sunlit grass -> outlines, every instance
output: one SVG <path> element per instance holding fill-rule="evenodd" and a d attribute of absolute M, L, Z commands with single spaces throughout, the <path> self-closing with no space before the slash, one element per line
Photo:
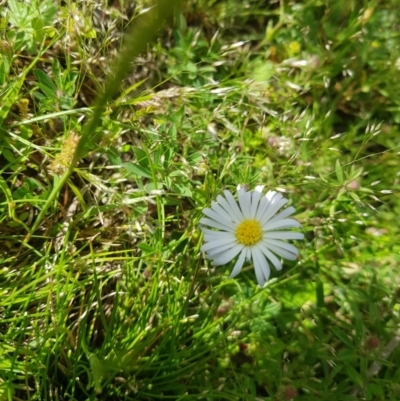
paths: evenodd
<path fill-rule="evenodd" d="M 224 1 L 187 2 L 174 11 L 166 1 L 151 9 L 139 1 L 134 8 L 123 2 L 98 7 L 89 2 L 9 1 L 1 9 L 4 20 L 0 62 L 1 106 L 0 161 L 1 314 L 0 344 L 0 400 L 126 400 L 183 399 L 222 400 L 298 400 L 398 400 L 399 316 L 398 272 L 399 252 L 398 205 L 399 39 L 397 1 L 336 2 L 328 7 L 312 0 L 297 4 Z M 238 184 L 254 189 L 257 184 L 283 193 L 295 210 L 305 236 L 298 261 L 285 261 L 282 272 L 274 272 L 264 288 L 258 288 L 251 263 L 245 266 L 238 278 L 228 278 L 235 262 L 216 268 L 201 255 L 202 235 L 198 227 L 203 211 L 225 188 L 234 192 Z"/>

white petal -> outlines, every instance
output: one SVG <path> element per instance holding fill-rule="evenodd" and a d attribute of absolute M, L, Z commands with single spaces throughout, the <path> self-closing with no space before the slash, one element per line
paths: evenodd
<path fill-rule="evenodd" d="M 278 240 L 270 239 L 266 239 L 268 240 L 264 240 L 267 242 L 278 247 L 285 249 L 290 252 L 297 255 L 298 254 L 298 250 L 294 245 Z"/>
<path fill-rule="evenodd" d="M 207 227 L 202 226 L 201 229 L 206 237 L 206 235 L 208 235 L 213 237 L 217 237 L 230 235 L 230 236 L 234 237 L 234 234 L 230 232 L 224 231 L 218 231 L 206 228 Z"/>
<path fill-rule="evenodd" d="M 207 208 L 206 208 L 202 210 L 203 214 L 214 220 L 223 224 L 233 230 L 235 226 L 231 219 L 228 219 L 223 215 L 214 210 Z"/>
<path fill-rule="evenodd" d="M 235 258 L 238 253 L 242 250 L 244 246 L 240 244 L 241 245 L 238 244 L 224 252 L 223 254 L 215 258 L 213 258 L 213 261 L 216 266 L 225 264 L 232 260 L 234 258 Z"/>
<path fill-rule="evenodd" d="M 246 192 L 242 187 L 238 192 L 238 198 L 241 211 L 245 219 L 249 219 L 250 217 L 251 203 L 251 192 Z"/>
<path fill-rule="evenodd" d="M 226 202 L 224 198 L 224 200 L 230 207 L 230 208 L 235 216 L 238 220 L 238 221 L 242 221 L 243 219 L 243 214 L 242 214 L 238 205 L 232 194 L 232 193 L 227 190 L 224 191 Z M 228 211 L 222 203 L 220 202 L 223 207 Z M 217 200 L 219 201 L 219 199 L 217 196 Z"/>
<path fill-rule="evenodd" d="M 256 213 L 255 218 L 258 221 L 260 221 L 265 212 L 269 206 L 270 202 L 271 201 L 267 198 L 267 194 L 266 196 L 262 197 L 261 201 L 260 201 L 258 209 Z"/>
<path fill-rule="evenodd" d="M 291 206 L 287 208 L 274 216 L 269 220 L 269 223 L 271 223 L 277 220 L 281 220 L 289 216 L 295 212 L 295 211 L 294 207 Z"/>
<path fill-rule="evenodd" d="M 255 249 L 252 249 L 252 257 L 254 268 L 255 273 L 258 284 L 261 288 L 263 286 L 265 282 L 265 278 L 262 266 L 262 261 L 261 263 L 259 262 L 257 252 L 256 254 Z"/>
<path fill-rule="evenodd" d="M 279 229 L 290 228 L 297 228 L 301 227 L 301 225 L 297 220 L 291 219 L 285 219 L 281 220 L 278 220 L 274 222 L 270 223 L 268 220 L 262 228 L 266 228 L 269 232 L 269 230 Z"/>
<path fill-rule="evenodd" d="M 252 260 L 252 256 L 251 249 L 250 247 L 246 247 L 245 250 L 246 250 L 246 254 L 245 258 L 247 262 L 250 262 Z"/>
<path fill-rule="evenodd" d="M 208 242 L 217 241 L 223 238 L 229 238 L 233 240 L 235 239 L 235 238 L 234 234 L 223 231 L 220 231 L 218 232 L 215 231 L 210 233 L 209 232 L 205 232 L 204 235 L 204 242 Z"/>
<path fill-rule="evenodd" d="M 220 206 L 226 213 L 227 214 L 233 217 L 235 221 L 241 221 L 241 216 L 238 217 L 235 211 L 224 197 L 220 195 L 217 196 L 217 201 Z"/>
<path fill-rule="evenodd" d="M 205 255 L 207 258 L 213 261 L 216 259 L 218 259 L 226 253 L 226 251 L 214 252 L 210 251 L 212 252 L 206 252 Z"/>
<path fill-rule="evenodd" d="M 252 198 L 250 214 L 250 218 L 253 219 L 254 219 L 259 206 L 261 195 L 262 197 L 262 192 L 261 192 L 263 188 L 262 186 L 259 187 L 257 187 L 255 191 L 252 194 Z"/>
<path fill-rule="evenodd" d="M 288 251 L 278 247 L 271 246 L 270 248 L 271 250 L 272 251 L 281 257 L 288 260 L 295 260 L 297 259 L 297 255 L 295 255 L 289 252 Z"/>
<path fill-rule="evenodd" d="M 208 235 L 209 234 L 204 235 L 204 243 L 208 243 L 218 241 L 223 238 L 228 238 L 226 234 L 230 234 L 222 231 L 220 236 Z M 235 240 L 235 238 L 230 238 L 233 240 Z"/>
<path fill-rule="evenodd" d="M 220 239 L 209 242 L 208 242 L 201 247 L 201 251 L 203 252 L 207 252 L 215 248 L 221 248 L 221 252 L 225 249 L 227 249 L 237 243 L 236 239 L 234 238 L 225 237 Z"/>
<path fill-rule="evenodd" d="M 300 240 L 304 239 L 304 235 L 303 233 L 288 231 L 268 231 L 264 233 L 263 234 L 263 238 L 270 239 L 293 240 Z"/>
<path fill-rule="evenodd" d="M 229 232 L 233 232 L 233 229 L 229 226 L 227 226 L 221 222 L 217 221 L 207 218 L 202 218 L 201 220 L 200 218 L 200 223 L 206 225 L 210 227 L 217 228 L 222 229 L 220 230 L 225 230 Z"/>
<path fill-rule="evenodd" d="M 239 274 L 242 268 L 245 258 L 246 253 L 246 249 L 243 249 L 238 258 L 230 275 L 231 279 L 232 278 Z"/>
<path fill-rule="evenodd" d="M 261 250 L 257 247 L 253 247 L 252 251 L 254 266 L 257 272 L 257 266 L 259 267 L 258 268 L 262 273 L 264 279 L 261 283 L 258 279 L 258 281 L 261 288 L 269 278 L 270 274 L 270 268 L 266 259 Z"/>
<path fill-rule="evenodd" d="M 275 195 L 279 195 L 281 197 L 283 196 L 275 191 L 268 191 L 266 195 L 264 196 L 268 199 L 267 200 L 271 201 Z"/>
<path fill-rule="evenodd" d="M 219 214 L 229 221 L 237 223 L 241 221 L 237 218 L 235 216 L 233 212 L 229 206 L 229 204 L 226 205 L 229 207 L 229 210 L 227 211 L 220 205 L 216 202 L 213 201 L 212 204 L 212 208 L 215 212 Z"/>
<path fill-rule="evenodd" d="M 297 257 L 298 253 L 298 249 L 292 245 L 278 240 L 268 239 L 263 240 L 264 245 L 273 252 L 286 259 L 291 260 L 295 260 Z"/>
<path fill-rule="evenodd" d="M 280 261 L 263 243 L 257 245 L 263 253 L 271 262 L 274 266 L 276 270 L 280 271 L 282 269 L 282 265 Z"/>
<path fill-rule="evenodd" d="M 259 286 L 262 287 L 264 284 L 264 276 L 259 265 L 254 263 L 254 267 L 255 273 Z"/>
<path fill-rule="evenodd" d="M 265 216 L 268 212 L 268 211 L 272 206 L 273 204 L 283 198 L 283 195 L 274 191 L 268 191 L 267 193 L 260 203 L 260 207 L 257 213 L 256 218 L 260 221 L 262 220 L 264 215 Z"/>
<path fill-rule="evenodd" d="M 284 205 L 289 201 L 287 199 L 282 197 L 283 196 L 279 197 L 277 196 L 281 194 L 277 194 L 272 200 L 270 205 L 267 210 L 264 214 L 261 219 L 261 224 L 264 225 L 270 218 L 274 216 L 277 211 Z"/>
<path fill-rule="evenodd" d="M 228 252 L 234 247 L 240 245 L 236 243 L 233 244 L 229 244 L 215 248 L 213 248 L 205 252 L 208 258 L 213 260 L 218 259 L 222 256 L 227 252 Z"/>

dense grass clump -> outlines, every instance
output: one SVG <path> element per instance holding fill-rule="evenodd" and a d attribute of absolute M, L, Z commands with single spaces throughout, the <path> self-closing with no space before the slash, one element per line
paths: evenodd
<path fill-rule="evenodd" d="M 0 400 L 305 400 L 400 400 L 399 243 L 399 216 L 400 10 L 396 0 L 276 1 L 255 0 L 117 1 L 9 0 L 0 6 L 1 22 L 0 57 L 0 356 Z M 215 268 L 200 251 L 203 239 L 198 225 L 202 212 L 225 188 L 234 192 L 238 184 L 251 188 L 260 184 L 286 195 L 306 238 L 296 244 L 300 251 L 299 260 L 284 263 L 263 288 L 258 287 L 251 263 L 234 279 L 229 278 L 234 262 Z"/>

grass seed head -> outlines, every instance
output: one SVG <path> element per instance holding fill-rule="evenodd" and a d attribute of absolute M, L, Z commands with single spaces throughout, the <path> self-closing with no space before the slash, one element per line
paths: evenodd
<path fill-rule="evenodd" d="M 68 168 L 71 163 L 78 143 L 80 138 L 75 132 L 71 132 L 69 136 L 65 139 L 62 145 L 60 153 L 56 156 L 54 160 L 50 163 L 49 168 L 50 173 L 54 175 L 56 174 L 60 175 L 64 173 Z"/>

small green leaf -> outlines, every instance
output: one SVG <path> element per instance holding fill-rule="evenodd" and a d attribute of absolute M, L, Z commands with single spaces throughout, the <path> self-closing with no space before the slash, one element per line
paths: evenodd
<path fill-rule="evenodd" d="M 37 86 L 43 91 L 46 96 L 56 100 L 57 97 L 57 88 L 53 81 L 49 78 L 47 74 L 42 71 L 43 70 L 34 69 L 33 72 L 38 81 Z"/>
<path fill-rule="evenodd" d="M 148 253 L 154 253 L 155 251 L 156 250 L 149 245 L 145 243 L 140 243 L 138 246 L 143 252 Z"/>
<path fill-rule="evenodd" d="M 329 183 L 329 181 L 326 176 L 325 176 L 320 173 L 319 172 L 319 176 L 323 182 L 328 183 Z"/>
<path fill-rule="evenodd" d="M 13 192 L 13 198 L 17 200 L 23 199 L 27 197 L 32 198 L 36 197 L 30 192 L 29 187 L 27 184 L 24 184 L 24 185 L 20 187 Z"/>
<path fill-rule="evenodd" d="M 175 153 L 172 148 L 163 148 L 163 152 L 164 160 L 163 166 L 164 168 L 168 168 L 173 160 Z"/>
<path fill-rule="evenodd" d="M 169 129 L 168 130 L 168 134 L 171 140 L 176 141 L 177 139 L 177 129 L 175 125 L 171 125 Z"/>
<path fill-rule="evenodd" d="M 353 313 L 354 319 L 354 326 L 355 330 L 354 335 L 354 342 L 356 347 L 360 347 L 364 332 L 364 327 L 362 318 L 357 304 L 355 302 L 350 304 Z"/>
<path fill-rule="evenodd" d="M 122 165 L 128 172 L 139 176 L 148 178 L 152 178 L 151 171 L 148 169 L 144 167 L 133 163 L 127 162 L 128 163 L 123 163 Z"/>
<path fill-rule="evenodd" d="M 0 56 L 0 85 L 1 85 L 8 81 L 7 80 L 9 75 L 11 64 L 7 56 L 1 55 Z"/>
<path fill-rule="evenodd" d="M 364 382 L 361 376 L 356 370 L 355 368 L 350 365 L 346 365 L 346 371 L 348 375 L 354 384 L 356 384 L 362 387 L 364 386 Z"/>
<path fill-rule="evenodd" d="M 343 184 L 344 180 L 344 176 L 342 166 L 341 167 L 339 159 L 336 160 L 335 169 L 336 175 L 338 182 L 340 185 Z"/>
<path fill-rule="evenodd" d="M 88 29 L 88 30 L 84 32 L 84 37 L 90 39 L 95 39 L 97 35 L 96 32 L 97 31 L 93 28 L 92 28 Z"/>
<path fill-rule="evenodd" d="M 362 174 L 363 170 L 363 168 L 362 167 L 357 169 L 355 169 L 354 165 L 352 165 L 350 171 L 349 177 L 349 181 L 351 181 L 355 180 Z"/>
<path fill-rule="evenodd" d="M 372 400 L 374 396 L 372 390 L 372 389 L 369 384 L 366 389 L 366 400 L 368 401 Z"/>
<path fill-rule="evenodd" d="M 38 82 L 55 92 L 57 89 L 56 85 L 53 82 L 46 73 L 41 70 L 38 69 L 34 69 L 33 72 Z"/>
<path fill-rule="evenodd" d="M 93 384 L 94 388 L 97 393 L 101 393 L 102 391 L 101 383 L 104 378 L 105 373 L 107 372 L 107 368 L 105 366 L 99 359 L 96 355 L 92 354 L 89 357 L 90 366 L 92 371 L 93 380 Z"/>
<path fill-rule="evenodd" d="M 179 184 L 173 184 L 172 187 L 173 190 L 177 193 L 182 196 L 192 197 L 192 193 L 189 187 Z"/>
<path fill-rule="evenodd" d="M 33 19 L 32 17 L 31 24 L 32 28 L 36 31 L 42 31 L 44 27 L 44 23 L 42 19 L 38 17 L 34 17 Z"/>
<path fill-rule="evenodd" d="M 137 147 L 134 147 L 133 150 L 136 156 L 138 162 L 142 167 L 147 168 L 149 165 L 149 160 L 146 152 L 143 150 Z"/>
<path fill-rule="evenodd" d="M 15 163 L 16 159 L 13 152 L 10 150 L 5 148 L 2 153 L 5 159 L 11 163 Z"/>
<path fill-rule="evenodd" d="M 33 96 L 38 99 L 41 100 L 45 100 L 48 98 L 42 94 L 38 92 L 34 91 L 33 93 L 32 91 Z"/>
<path fill-rule="evenodd" d="M 394 382 L 399 383 L 400 381 L 400 366 L 395 372 L 392 377 L 393 381 Z"/>
<path fill-rule="evenodd" d="M 203 155 L 199 152 L 195 152 L 187 157 L 187 161 L 188 161 L 190 165 L 194 165 L 203 161 Z"/>
<path fill-rule="evenodd" d="M 361 200 L 358 195 L 357 195 L 353 192 L 348 192 L 349 195 L 356 203 L 361 204 Z"/>
<path fill-rule="evenodd" d="M 2 95 L 2 105 L 0 108 L 0 125 L 2 124 L 4 120 L 7 116 L 12 105 L 15 103 L 21 88 L 24 81 L 24 77 L 21 77 L 11 82 L 11 84 L 7 90 L 7 91 L 3 92 Z"/>
<path fill-rule="evenodd" d="M 371 384 L 369 385 L 373 388 L 372 389 L 373 394 L 383 400 L 384 398 L 385 400 L 385 394 L 384 390 L 381 385 L 377 384 Z"/>
<path fill-rule="evenodd" d="M 10 23 L 20 28 L 22 28 L 26 26 L 26 25 L 30 20 L 28 16 L 29 14 L 30 4 L 28 3 L 20 3 L 19 1 L 15 0 L 10 0 L 6 3 L 8 4 L 9 12 Z"/>
<path fill-rule="evenodd" d="M 163 189 L 163 187 L 162 183 L 154 183 L 152 182 L 148 184 L 145 187 L 146 192 L 151 193 L 149 192 L 155 191 L 159 191 Z"/>
<path fill-rule="evenodd" d="M 36 3 L 38 3 L 39 7 L 40 16 L 43 20 L 46 27 L 52 26 L 55 18 L 56 17 L 58 8 L 57 3 L 52 0 L 40 0 Z"/>
<path fill-rule="evenodd" d="M 122 159 L 121 161 L 120 153 L 116 148 L 112 147 L 109 149 L 108 149 L 106 154 L 111 165 L 118 166 L 122 164 Z"/>
<path fill-rule="evenodd" d="M 324 297 L 325 299 L 324 292 L 324 288 L 323 281 L 322 283 L 319 279 L 316 284 L 316 294 L 317 306 L 320 307 L 320 308 L 325 306 L 325 302 Z"/>
<path fill-rule="evenodd" d="M 176 171 L 172 171 L 169 175 L 169 177 L 182 177 L 183 174 L 181 170 L 174 170 Z"/>
<path fill-rule="evenodd" d="M 338 338 L 346 345 L 351 348 L 355 347 L 347 335 L 339 328 L 335 326 L 331 326 L 331 330 L 335 335 Z"/>

